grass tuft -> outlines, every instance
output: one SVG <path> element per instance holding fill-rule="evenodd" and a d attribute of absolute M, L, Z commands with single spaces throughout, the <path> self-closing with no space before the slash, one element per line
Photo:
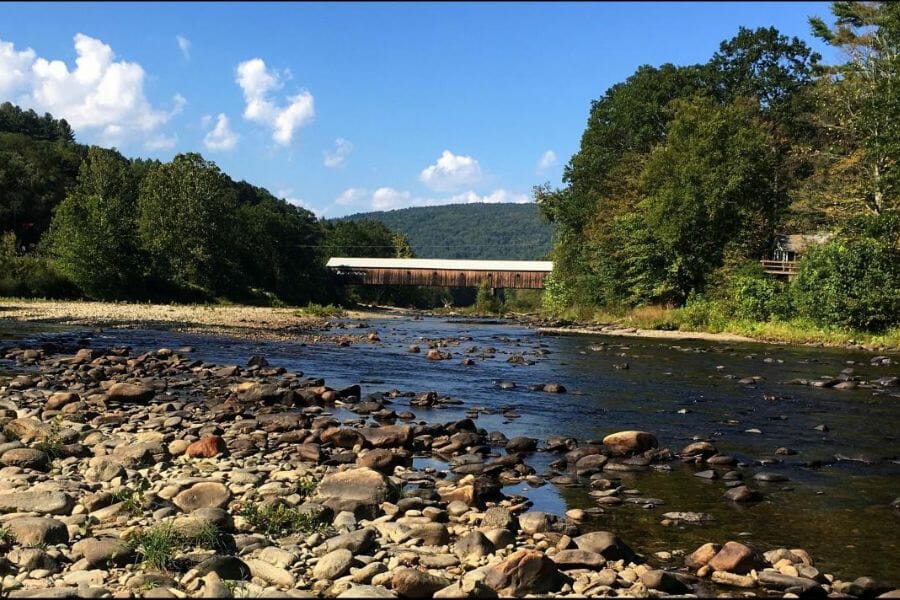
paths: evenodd
<path fill-rule="evenodd" d="M 253 529 L 271 537 L 282 537 L 294 534 L 307 534 L 324 529 L 327 525 L 316 513 L 291 507 L 281 503 L 265 504 L 266 505 L 249 502 L 241 508 L 239 515 L 248 521 Z"/>

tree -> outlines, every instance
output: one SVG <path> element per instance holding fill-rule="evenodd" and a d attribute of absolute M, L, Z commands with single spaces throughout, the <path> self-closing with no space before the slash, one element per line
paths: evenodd
<path fill-rule="evenodd" d="M 151 165 L 141 184 L 138 197 L 138 229 L 141 240 L 152 260 L 154 275 L 182 289 L 198 288 L 207 292 L 223 293 L 239 286 L 235 257 L 235 193 L 228 180 L 214 163 L 204 160 L 198 153 L 178 154 L 170 163 Z"/>
<path fill-rule="evenodd" d="M 771 236 L 777 214 L 787 201 L 785 195 L 773 185 L 773 174 L 778 168 L 770 149 L 774 141 L 754 102 L 742 99 L 722 107 L 708 98 L 699 96 L 689 101 L 676 101 L 675 117 L 669 125 L 665 143 L 653 149 L 641 179 L 647 222 L 663 245 L 668 258 L 667 283 L 677 301 L 683 301 L 693 289 L 701 289 L 708 274 L 721 265 L 728 248 L 735 249 L 743 256 L 757 258 L 765 248 Z"/>
<path fill-rule="evenodd" d="M 49 253 L 62 273 L 72 280 L 85 293 L 92 298 L 111 299 L 134 298 L 141 289 L 141 261 L 136 222 L 136 197 L 137 185 L 132 175 L 128 161 L 115 151 L 92 146 L 80 168 L 78 179 L 72 191 L 58 207 L 45 239 Z"/>
<path fill-rule="evenodd" d="M 874 214 L 897 210 L 900 179 L 900 85 L 900 6 L 890 2 L 833 2 L 831 9 L 836 21 L 832 29 L 819 17 L 810 18 L 810 24 L 815 35 L 843 52 L 847 58 L 846 63 L 823 68 L 824 84 L 821 88 L 822 125 L 830 142 L 822 156 L 825 170 L 834 175 L 826 179 L 851 181 L 841 189 L 847 197 L 850 211 Z"/>
<path fill-rule="evenodd" d="M 264 289 L 282 299 L 296 303 L 303 303 L 324 294 L 324 266 L 320 248 L 324 235 L 322 228 L 313 214 L 308 211 L 276 198 L 266 190 L 241 182 L 236 185 L 239 205 L 237 223 L 241 232 L 239 236 L 241 272 L 249 286 Z"/>

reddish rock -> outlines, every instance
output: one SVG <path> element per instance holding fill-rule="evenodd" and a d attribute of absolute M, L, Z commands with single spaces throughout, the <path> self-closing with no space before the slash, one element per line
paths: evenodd
<path fill-rule="evenodd" d="M 378 427 L 364 427 L 359 429 L 359 433 L 363 436 L 368 443 L 377 448 L 403 447 L 408 445 L 412 441 L 413 435 L 412 427 L 408 425 L 386 425 Z"/>
<path fill-rule="evenodd" d="M 760 554 L 754 549 L 744 544 L 732 541 L 728 541 L 708 563 L 712 570 L 717 571 L 725 571 L 738 574 L 746 574 L 752 569 L 760 568 L 764 565 L 764 560 Z"/>
<path fill-rule="evenodd" d="M 75 402 L 79 401 L 79 396 L 77 393 L 69 392 L 57 392 L 50 396 L 45 405 L 45 410 L 58 410 L 62 408 L 66 405 Z"/>
<path fill-rule="evenodd" d="M 348 449 L 352 448 L 358 444 L 363 444 L 364 438 L 357 431 L 349 428 L 331 427 L 321 433 L 320 439 L 323 444 L 330 443 L 334 446 Z"/>
<path fill-rule="evenodd" d="M 227 447 L 224 439 L 216 435 L 212 435 L 203 438 L 192 443 L 188 446 L 185 452 L 186 455 L 193 458 L 211 458 L 227 452 Z"/>
<path fill-rule="evenodd" d="M 564 583 L 564 577 L 558 569 L 555 563 L 542 552 L 535 550 L 522 549 L 515 552 L 503 561 L 488 568 L 485 573 L 484 584 L 503 597 L 519 597 L 529 594 L 537 594 L 558 591 Z"/>

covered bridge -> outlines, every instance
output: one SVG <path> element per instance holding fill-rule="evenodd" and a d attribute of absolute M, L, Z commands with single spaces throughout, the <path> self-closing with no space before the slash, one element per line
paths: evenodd
<path fill-rule="evenodd" d="M 485 281 L 493 289 L 517 288 L 534 289 L 544 288 L 545 277 L 552 271 L 553 265 L 551 261 L 412 259 L 388 258 L 358 258 L 332 257 L 327 263 L 327 268 L 348 283 L 363 285 L 390 285 L 468 287 L 477 287 Z"/>

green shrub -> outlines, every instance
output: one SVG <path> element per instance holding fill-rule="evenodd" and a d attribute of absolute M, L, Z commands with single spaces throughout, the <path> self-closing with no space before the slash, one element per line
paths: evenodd
<path fill-rule="evenodd" d="M 881 331 L 900 323 L 900 250 L 886 240 L 863 237 L 851 239 L 837 239 L 810 249 L 800 261 L 799 271 L 791 286 L 792 298 L 800 314 L 823 326 L 840 326 L 873 331 Z"/>
<path fill-rule="evenodd" d="M 316 513 L 306 510 L 291 507 L 281 503 L 259 504 L 250 502 L 244 505 L 239 512 L 240 516 L 247 520 L 253 529 L 273 537 L 280 537 L 295 534 L 307 534 L 324 528 L 327 524 L 322 521 Z"/>
<path fill-rule="evenodd" d="M 497 297 L 492 292 L 491 284 L 486 281 L 482 281 L 479 285 L 477 289 L 475 305 L 476 310 L 481 313 L 495 313 L 499 312 L 501 306 Z"/>
<path fill-rule="evenodd" d="M 314 303 L 310 303 L 298 313 L 298 316 L 314 316 L 324 318 L 335 317 L 342 317 L 346 315 L 346 311 L 342 308 L 333 304 L 323 305 Z"/>

